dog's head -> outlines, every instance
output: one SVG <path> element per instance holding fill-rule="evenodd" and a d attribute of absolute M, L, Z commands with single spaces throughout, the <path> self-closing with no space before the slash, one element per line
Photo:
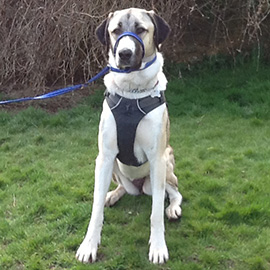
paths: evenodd
<path fill-rule="evenodd" d="M 116 64 L 119 69 L 133 69 L 135 70 L 140 68 L 143 58 L 151 57 L 159 47 L 161 43 L 165 41 L 170 31 L 169 25 L 153 11 L 147 11 L 143 9 L 132 8 L 118 11 L 109 14 L 108 18 L 99 25 L 96 32 L 98 38 L 103 45 L 106 45 L 113 54 Z M 130 32 L 135 33 L 142 41 L 143 47 L 139 40 L 129 35 L 122 37 L 119 41 L 117 37 L 126 32 Z"/>

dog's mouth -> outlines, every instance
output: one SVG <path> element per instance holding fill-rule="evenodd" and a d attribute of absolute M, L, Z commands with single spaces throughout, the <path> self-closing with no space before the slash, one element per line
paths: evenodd
<path fill-rule="evenodd" d="M 121 70 L 125 71 L 136 70 L 140 69 L 141 65 L 141 62 L 137 64 L 127 63 L 125 63 L 121 61 L 119 62 L 121 63 L 117 64 L 117 68 L 119 68 Z"/>

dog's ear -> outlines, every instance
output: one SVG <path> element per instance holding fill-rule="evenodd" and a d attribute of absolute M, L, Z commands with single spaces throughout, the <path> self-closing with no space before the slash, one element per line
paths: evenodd
<path fill-rule="evenodd" d="M 154 11 L 150 11 L 149 13 L 150 17 L 151 18 L 155 28 L 154 37 L 155 44 L 158 49 L 159 47 L 159 45 L 165 41 L 169 34 L 171 30 L 170 27 L 166 21 L 155 13 Z"/>
<path fill-rule="evenodd" d="M 109 40 L 108 25 L 111 17 L 114 14 L 110 13 L 107 19 L 104 20 L 96 29 L 96 35 L 98 39 L 102 44 L 103 45 L 108 46 L 109 44 Z"/>

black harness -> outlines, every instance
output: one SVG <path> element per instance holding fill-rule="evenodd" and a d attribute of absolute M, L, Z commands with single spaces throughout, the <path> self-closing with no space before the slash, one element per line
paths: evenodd
<path fill-rule="evenodd" d="M 117 141 L 119 152 L 117 158 L 124 164 L 134 166 L 138 166 L 142 165 L 138 161 L 134 154 L 134 143 L 136 134 L 136 130 L 139 123 L 143 117 L 151 111 L 166 102 L 165 101 L 164 91 L 160 92 L 160 97 L 153 97 L 149 96 L 139 99 L 128 99 L 121 96 L 117 94 L 113 95 L 106 91 L 105 94 L 105 98 L 114 116 L 116 122 L 117 130 Z"/>

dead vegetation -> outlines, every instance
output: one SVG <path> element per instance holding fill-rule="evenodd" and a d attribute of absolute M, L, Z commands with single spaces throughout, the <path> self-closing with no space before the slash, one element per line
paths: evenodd
<path fill-rule="evenodd" d="M 184 61 L 198 61 L 204 56 L 225 53 L 235 58 L 237 54 L 247 51 L 254 47 L 258 48 L 258 57 L 261 57 L 261 48 L 264 48 L 265 55 L 269 54 L 269 21 L 270 5 L 269 0 L 170 0 L 166 1 L 158 0 L 130 0 L 124 1 L 102 0 L 93 1 L 85 0 L 60 0 L 56 1 L 46 0 L 0 0 L 0 86 L 1 92 L 27 91 L 33 94 L 43 93 L 47 88 L 66 85 L 86 81 L 105 65 L 106 53 L 95 37 L 95 28 L 111 11 L 132 6 L 148 9 L 153 9 L 165 18 L 171 26 L 172 32 L 170 37 L 163 49 L 167 59 L 177 62 Z"/>

